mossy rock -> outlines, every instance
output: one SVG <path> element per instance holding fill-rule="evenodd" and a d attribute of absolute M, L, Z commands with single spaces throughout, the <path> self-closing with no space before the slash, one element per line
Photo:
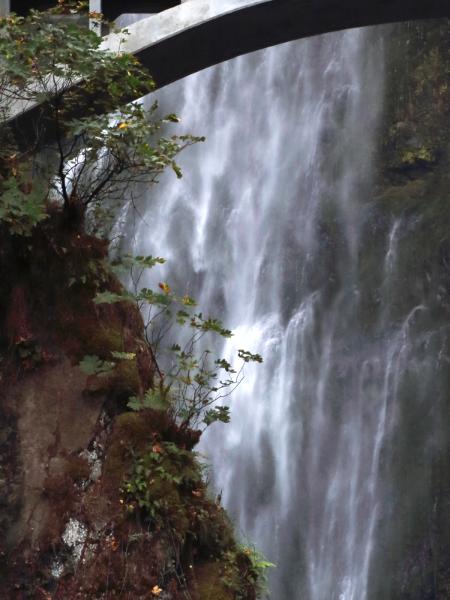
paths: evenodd
<path fill-rule="evenodd" d="M 127 471 L 131 468 L 132 462 L 131 448 L 133 448 L 133 452 L 143 451 L 151 441 L 155 428 L 161 423 L 152 422 L 151 417 L 146 411 L 136 413 L 134 412 L 126 412 L 119 415 L 115 418 L 104 465 L 104 476 L 107 481 L 117 488 L 119 488 Z"/>
<path fill-rule="evenodd" d="M 90 394 L 99 395 L 104 395 L 109 394 L 118 399 L 127 399 L 131 396 L 141 394 L 143 390 L 139 371 L 136 358 L 131 360 L 123 360 L 117 363 L 115 367 L 108 373 L 97 375 L 92 375 L 87 378 L 85 392 Z"/>
<path fill-rule="evenodd" d="M 236 600 L 236 595 L 224 582 L 224 576 L 223 567 L 220 561 L 212 561 L 200 564 L 195 567 L 192 580 L 192 589 L 195 600 Z"/>
<path fill-rule="evenodd" d="M 421 178 L 408 181 L 399 185 L 393 185 L 384 187 L 382 193 L 374 199 L 380 206 L 380 208 L 387 212 L 395 215 L 399 215 L 422 203 L 428 192 L 428 182 L 426 178 Z"/>
<path fill-rule="evenodd" d="M 75 324 L 80 326 L 79 338 L 81 342 L 85 354 L 96 355 L 103 359 L 111 359 L 111 352 L 118 351 L 122 351 L 123 347 L 122 335 L 119 327 L 110 325 L 99 325 L 98 321 L 89 320 L 89 319 L 84 320 L 80 319 L 80 322 Z"/>
<path fill-rule="evenodd" d="M 91 300 L 83 302 L 81 300 L 75 309 L 69 305 L 58 307 L 56 333 L 61 339 L 69 354 L 79 361 L 86 355 L 95 355 L 104 360 L 111 360 L 111 352 L 119 352 L 124 351 L 123 333 L 121 324 L 115 319 L 101 319 L 96 314 Z"/>
<path fill-rule="evenodd" d="M 140 394 L 141 390 L 141 381 L 136 358 L 129 360 L 123 360 L 118 363 L 113 371 L 112 380 L 112 384 L 113 388 L 117 394 L 128 396 Z"/>
<path fill-rule="evenodd" d="M 393 26 L 393 32 L 389 37 L 386 53 L 387 61 L 387 74 L 384 123 L 382 165 L 385 172 L 390 178 L 389 171 L 404 171 L 404 176 L 409 177 L 413 171 L 422 172 L 431 169 L 446 152 L 449 139 L 448 122 L 450 103 L 450 80 L 448 66 L 450 58 L 450 48 L 448 44 L 449 20 L 404 23 Z"/>
<path fill-rule="evenodd" d="M 234 531 L 230 520 L 224 509 L 211 500 L 205 499 L 201 506 L 203 513 L 207 515 L 202 519 L 198 519 L 195 525 L 194 532 L 198 549 L 199 555 L 205 558 L 214 557 L 218 556 L 233 546 L 235 542 Z"/>
<path fill-rule="evenodd" d="M 170 429 L 172 424 L 168 415 L 164 411 L 143 410 L 136 412 L 125 412 L 118 415 L 114 420 L 112 432 L 109 439 L 104 468 L 104 474 L 107 480 L 112 480 L 120 487 L 124 476 L 132 464 L 132 456 L 139 456 L 145 452 L 154 440 L 164 436 Z"/>
<path fill-rule="evenodd" d="M 399 168 L 405 169 L 431 168 L 437 161 L 437 157 L 436 150 L 431 147 L 421 146 L 423 147 L 406 149 L 401 153 Z"/>

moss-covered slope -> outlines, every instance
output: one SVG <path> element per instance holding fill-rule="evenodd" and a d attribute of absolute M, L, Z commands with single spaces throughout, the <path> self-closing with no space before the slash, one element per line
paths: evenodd
<path fill-rule="evenodd" d="M 56 213 L 35 230 L 31 238 L 11 236 L 3 230 L 0 251 L 1 310 L 0 315 L 1 378 L 0 387 L 0 534 L 0 598 L 85 599 L 136 598 L 243 600 L 256 598 L 258 574 L 249 555 L 239 548 L 224 509 L 209 494 L 203 476 L 203 468 L 192 448 L 199 438 L 197 431 L 181 430 L 163 411 L 126 411 L 128 397 L 141 394 L 152 385 L 155 365 L 144 336 L 141 315 L 131 302 L 97 306 L 92 300 L 98 290 L 120 292 L 121 286 L 108 269 L 105 244 L 95 238 L 62 229 Z M 110 362 L 114 351 L 128 354 L 106 374 L 86 374 L 79 364 L 86 355 Z"/>

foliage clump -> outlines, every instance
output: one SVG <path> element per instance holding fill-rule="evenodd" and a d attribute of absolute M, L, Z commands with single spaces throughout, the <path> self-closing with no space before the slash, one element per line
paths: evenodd
<path fill-rule="evenodd" d="M 127 255 L 114 263 L 115 272 L 121 273 L 127 267 L 136 292 L 125 291 L 121 293 L 99 292 L 93 300 L 98 305 L 113 305 L 119 302 L 133 302 L 147 317 L 145 324 L 146 340 L 156 353 L 165 360 L 164 372 L 156 365 L 159 376 L 159 383 L 139 397 L 131 397 L 127 406 L 132 410 L 150 409 L 167 411 L 182 429 L 205 428 L 218 421 L 225 423 L 230 422 L 229 407 L 218 403 L 221 399 L 227 398 L 242 381 L 244 364 L 252 362 L 262 363 L 262 356 L 239 348 L 240 367 L 236 370 L 225 357 L 214 357 L 204 343 L 206 336 L 232 337 L 232 332 L 224 327 L 220 320 L 196 311 L 196 301 L 188 295 L 178 296 L 166 282 L 160 282 L 157 291 L 144 287 L 137 289 L 144 270 L 165 262 L 161 257 L 145 256 L 132 257 Z M 176 343 L 163 348 L 163 343 L 174 327 L 185 331 L 185 341 L 183 345 Z"/>
<path fill-rule="evenodd" d="M 120 50 L 112 51 L 101 47 L 101 39 L 95 32 L 71 22 L 49 21 L 44 12 L 31 11 L 28 17 L 11 16 L 0 21 L 0 54 L 2 58 L 0 85 L 1 144 L 0 149 L 1 196 L 0 219 L 15 233 L 29 234 L 32 228 L 45 218 L 49 204 L 56 203 L 62 206 L 66 226 L 81 229 L 89 210 L 89 226 L 93 231 L 108 234 L 106 220 L 111 217 L 129 184 L 153 183 L 168 166 L 181 178 L 181 171 L 174 159 L 183 148 L 202 139 L 188 135 L 164 137 L 160 130 L 165 124 L 178 122 L 176 115 L 158 116 L 156 102 L 146 111 L 141 103 L 128 101 L 154 89 L 153 79 L 134 57 Z M 11 119 L 22 108 L 29 109 L 26 138 Z"/>

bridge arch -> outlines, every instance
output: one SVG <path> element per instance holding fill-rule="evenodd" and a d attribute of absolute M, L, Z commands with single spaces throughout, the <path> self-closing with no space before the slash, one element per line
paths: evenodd
<path fill-rule="evenodd" d="M 200 70 L 247 53 L 293 40 L 343 29 L 410 20 L 450 17 L 450 0 L 180 0 L 157 0 L 159 8 L 179 2 L 174 6 L 151 15 L 128 26 L 129 35 L 123 43 L 123 35 L 114 33 L 105 37 L 102 43 L 103 47 L 132 53 L 149 69 L 158 87 L 162 87 Z M 9 120 L 18 132 L 28 130 L 39 108 L 36 102 L 14 107 Z M 96 4 L 111 3 L 114 16 L 121 5 L 129 12 L 151 10 L 155 0 L 128 0 L 124 5 L 122 0 L 90 0 Z M 23 0 L 12 0 L 11 9 L 17 3 Z"/>
<path fill-rule="evenodd" d="M 148 67 L 159 88 L 210 66 L 253 51 L 309 36 L 350 28 L 402 21 L 433 18 L 450 17 L 450 0 L 273 0 L 241 1 L 238 6 L 231 6 L 222 0 L 190 0 L 179 5 L 144 19 L 128 27 L 130 35 L 124 50 L 132 52 Z M 114 34 L 105 43 L 112 48 L 116 42 Z"/>

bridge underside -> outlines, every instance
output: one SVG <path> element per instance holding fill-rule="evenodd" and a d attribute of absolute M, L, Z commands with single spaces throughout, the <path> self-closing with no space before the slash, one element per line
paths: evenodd
<path fill-rule="evenodd" d="M 297 39 L 349 28 L 411 20 L 450 17 L 450 0 L 272 0 L 248 5 L 217 16 L 207 15 L 204 19 L 156 42 L 146 45 L 144 40 L 141 48 L 133 49 L 138 58 L 148 67 L 159 87 L 163 86 L 205 68 L 243 54 Z M 202 4 L 202 0 L 193 0 L 167 13 L 179 11 L 191 4 Z"/>
<path fill-rule="evenodd" d="M 128 27 L 130 34 L 129 43 L 125 49 L 136 54 L 149 69 L 159 87 L 207 67 L 246 53 L 292 40 L 342 29 L 409 20 L 445 17 L 450 17 L 450 0 L 290 0 L 242 1 L 229 3 L 225 0 L 193 0 L 181 3 L 177 0 L 94 0 L 91 5 L 99 6 L 106 16 L 112 19 L 123 13 L 156 12 L 160 13 Z M 30 0 L 10 0 L 11 9 L 24 15 L 30 8 Z M 32 7 L 43 8 L 56 4 L 55 0 L 35 0 Z"/>
<path fill-rule="evenodd" d="M 117 48 L 135 54 L 150 71 L 159 88 L 195 72 L 229 59 L 260 49 L 301 38 L 349 28 L 409 20 L 450 17 L 450 0 L 272 0 L 249 2 L 227 7 L 223 0 L 190 0 L 146 18 L 127 27 L 129 35 L 124 45 L 121 34 L 112 34 L 104 39 L 104 47 Z M 148 11 L 153 0 L 103 0 L 102 5 L 110 7 L 112 17 L 115 10 L 130 12 Z M 17 126 L 26 130 L 38 108 L 32 105 L 24 113 L 14 115 L 13 120 Z M 27 0 L 11 0 L 19 3 Z"/>

